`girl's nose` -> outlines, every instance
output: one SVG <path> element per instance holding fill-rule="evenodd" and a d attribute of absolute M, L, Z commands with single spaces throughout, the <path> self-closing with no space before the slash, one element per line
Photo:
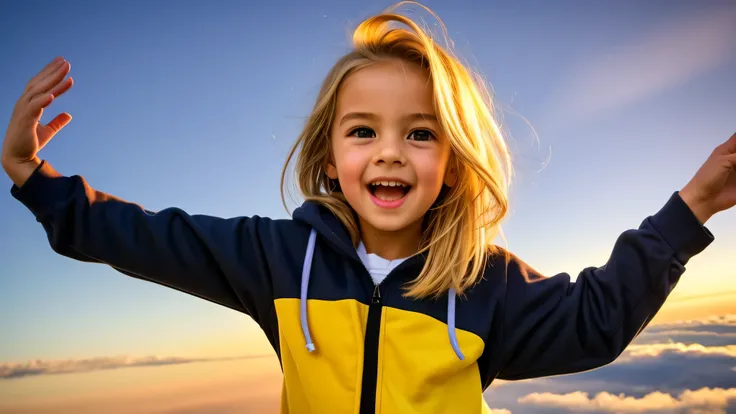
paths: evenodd
<path fill-rule="evenodd" d="M 378 164 L 386 164 L 391 165 L 396 164 L 403 165 L 406 161 L 401 140 L 397 138 L 385 138 L 379 141 L 375 161 Z"/>

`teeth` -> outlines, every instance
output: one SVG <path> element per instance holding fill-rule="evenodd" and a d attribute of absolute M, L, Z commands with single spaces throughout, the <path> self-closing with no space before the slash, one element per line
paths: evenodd
<path fill-rule="evenodd" d="M 380 185 L 390 187 L 394 187 L 398 186 L 403 187 L 407 187 L 407 184 L 395 181 L 376 181 L 369 184 L 372 186 L 376 186 Z"/>

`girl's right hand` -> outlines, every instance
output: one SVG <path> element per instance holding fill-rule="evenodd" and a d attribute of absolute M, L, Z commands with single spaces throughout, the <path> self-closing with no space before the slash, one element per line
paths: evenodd
<path fill-rule="evenodd" d="M 71 77 L 64 79 L 70 70 L 70 64 L 60 56 L 50 63 L 34 77 L 30 80 L 22 95 L 16 104 L 7 129 L 2 148 L 2 165 L 8 175 L 15 184 L 20 187 L 30 176 L 40 163 L 37 153 L 50 141 L 53 136 L 71 121 L 71 115 L 62 112 L 46 125 L 39 123 L 44 108 L 51 104 L 55 98 L 69 90 L 74 85 Z"/>

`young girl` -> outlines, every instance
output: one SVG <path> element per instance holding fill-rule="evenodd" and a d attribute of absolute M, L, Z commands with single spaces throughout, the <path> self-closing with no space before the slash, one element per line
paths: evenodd
<path fill-rule="evenodd" d="M 390 11 L 364 21 L 354 32 L 354 50 L 339 60 L 327 76 L 308 121 L 286 163 L 295 156 L 298 186 L 306 200 L 289 221 L 255 217 L 221 218 L 189 214 L 175 207 L 155 213 L 95 189 L 79 176 L 63 176 L 36 154 L 72 117 L 63 113 L 46 125 L 38 124 L 43 109 L 72 86 L 69 62 L 57 58 L 29 82 L 12 115 L 2 150 L 3 167 L 14 183 L 11 194 L 25 205 L 43 226 L 54 251 L 77 260 L 107 264 L 125 274 L 167 286 L 246 313 L 262 327 L 280 359 L 283 374 L 282 413 L 479 413 L 487 410 L 481 393 L 496 378 L 512 380 L 586 371 L 612 362 L 652 319 L 685 270 L 684 265 L 714 239 L 703 225 L 709 217 L 736 204 L 736 135 L 717 148 L 683 190 L 674 192 L 658 212 L 644 219 L 638 229 L 621 233 L 605 266 L 583 269 L 574 284 L 565 272 L 546 278 L 510 253 L 492 244 L 506 211 L 510 157 L 483 88 L 460 63 L 411 20 Z"/>

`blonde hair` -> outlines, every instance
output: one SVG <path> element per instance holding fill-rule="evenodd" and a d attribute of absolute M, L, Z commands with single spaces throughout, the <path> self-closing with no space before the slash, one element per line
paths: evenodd
<path fill-rule="evenodd" d="M 356 247 L 360 239 L 359 225 L 354 212 L 340 191 L 334 191 L 334 185 L 326 174 L 325 168 L 331 157 L 330 132 L 335 114 L 338 88 L 343 80 L 352 73 L 376 62 L 396 58 L 417 64 L 428 71 L 433 87 L 435 106 L 440 124 L 450 141 L 457 174 L 457 182 L 445 192 L 425 216 L 425 226 L 419 253 L 426 253 L 426 261 L 420 275 L 406 286 L 406 295 L 417 298 L 438 297 L 453 287 L 460 296 L 482 278 L 488 255 L 495 251 L 493 241 L 508 210 L 508 188 L 512 170 L 510 155 L 502 134 L 492 114 L 493 107 L 489 95 L 482 82 L 445 49 L 435 43 L 431 36 L 410 19 L 393 12 L 397 7 L 408 2 L 401 2 L 382 13 L 363 21 L 353 33 L 353 50 L 336 62 L 324 81 L 312 111 L 301 134 L 289 153 L 281 175 L 282 199 L 285 205 L 284 186 L 287 167 L 298 150 L 295 168 L 298 188 L 305 200 L 317 202 L 329 209 L 347 228 Z M 426 7 L 419 5 L 436 17 L 447 40 L 446 29 L 438 17 Z M 391 28 L 391 22 L 401 23 L 408 28 Z"/>

